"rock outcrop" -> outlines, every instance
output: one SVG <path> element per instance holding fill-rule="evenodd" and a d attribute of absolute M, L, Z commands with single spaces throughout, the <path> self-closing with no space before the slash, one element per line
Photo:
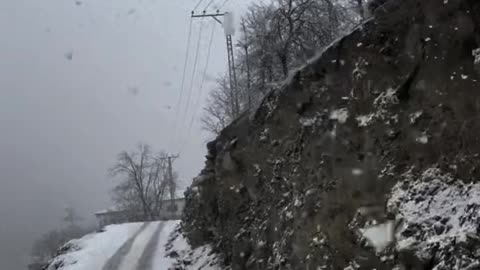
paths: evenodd
<path fill-rule="evenodd" d="M 281 88 L 269 93 L 254 114 L 245 114 L 225 129 L 215 141 L 209 143 L 205 168 L 186 193 L 187 204 L 181 225 L 192 244 L 210 243 L 223 254 L 225 265 L 234 269 L 391 269 L 401 265 L 406 269 L 480 269 L 479 255 L 480 243 L 480 189 L 477 183 L 480 178 L 480 2 L 473 0 L 391 0 L 375 10 L 375 17 L 330 46 L 324 52 L 293 74 Z M 390 221 L 396 226 L 393 243 L 379 250 L 369 246 L 362 233 L 365 226 Z"/>

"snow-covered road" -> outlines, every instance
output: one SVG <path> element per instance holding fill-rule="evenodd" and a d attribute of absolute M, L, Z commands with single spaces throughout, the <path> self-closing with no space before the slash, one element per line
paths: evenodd
<path fill-rule="evenodd" d="M 193 250 L 181 233 L 179 225 L 180 221 L 158 221 L 160 222 L 136 223 L 107 226 L 103 232 L 90 234 L 80 239 L 72 240 L 62 248 L 63 252 L 51 260 L 46 270 L 166 270 L 172 268 L 190 270 L 219 270 L 218 261 L 208 245 Z M 176 254 L 175 258 L 168 257 L 167 253 Z"/>
<path fill-rule="evenodd" d="M 171 233 L 171 230 L 167 230 L 164 234 L 162 232 L 166 222 L 150 222 L 143 225 L 138 232 L 125 242 L 122 246 L 107 262 L 102 269 L 105 270 L 151 270 L 155 264 L 153 262 L 154 255 L 159 252 L 157 250 L 163 251 L 168 237 L 159 237 L 161 236 L 167 233 Z M 168 226 L 175 226 L 177 222 L 168 222 Z"/>

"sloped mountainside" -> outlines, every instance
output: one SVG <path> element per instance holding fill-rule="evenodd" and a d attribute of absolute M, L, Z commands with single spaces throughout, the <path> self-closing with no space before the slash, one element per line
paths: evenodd
<path fill-rule="evenodd" d="M 190 242 L 196 245 L 211 244 L 222 254 L 226 268 L 243 269 L 480 269 L 480 2 L 475 0 L 390 0 L 375 11 L 374 18 L 330 46 L 320 55 L 295 73 L 280 89 L 270 92 L 255 112 L 244 115 L 224 130 L 217 139 L 209 143 L 205 167 L 186 193 L 187 203 L 182 225 Z"/>

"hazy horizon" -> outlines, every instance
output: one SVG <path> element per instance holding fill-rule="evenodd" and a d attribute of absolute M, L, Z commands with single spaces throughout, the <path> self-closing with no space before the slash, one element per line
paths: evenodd
<path fill-rule="evenodd" d="M 0 203 L 0 242 L 9 244 L 0 246 L 0 258 L 2 269 L 16 270 L 25 269 L 32 242 L 45 232 L 61 225 L 61 217 L 66 206 L 74 207 L 88 222 L 93 222 L 93 212 L 111 205 L 109 193 L 115 181 L 107 175 L 107 169 L 114 164 L 116 155 L 122 150 L 133 150 L 139 142 L 149 143 L 155 149 L 177 153 L 182 150 L 174 166 L 186 185 L 200 171 L 206 151 L 205 142 L 212 136 L 204 132 L 196 120 L 187 139 L 177 134 L 188 134 L 186 123 L 172 136 L 172 122 L 176 117 L 176 110 L 184 59 L 190 10 L 197 2 L 192 0 L 168 1 L 143 0 L 113 1 L 75 1 L 55 0 L 49 1 L 17 0 L 4 2 L 0 14 L 0 31 L 2 38 L 0 45 L 0 122 L 2 126 L 0 145 L 0 170 L 1 174 Z M 221 27 L 217 27 L 208 76 L 213 77 L 226 70 L 225 43 Z M 194 21 L 192 40 L 197 35 L 200 23 L 205 24 L 197 73 L 194 86 L 198 85 L 206 58 L 207 36 L 213 20 Z M 210 81 L 200 99 L 202 106 L 208 89 L 213 85 Z M 197 120 L 201 113 L 189 110 L 187 123 L 194 114 Z M 180 140 L 176 146 L 168 145 L 172 138 Z M 197 99 L 195 88 L 192 100 Z"/>

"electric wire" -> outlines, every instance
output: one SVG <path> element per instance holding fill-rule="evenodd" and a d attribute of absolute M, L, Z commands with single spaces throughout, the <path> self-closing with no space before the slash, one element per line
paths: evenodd
<path fill-rule="evenodd" d="M 193 18 L 190 18 L 189 28 L 188 33 L 186 50 L 185 55 L 183 71 L 181 84 L 179 96 L 177 102 L 177 104 L 175 108 L 175 121 L 174 119 L 173 127 L 168 146 L 172 145 L 173 138 L 176 137 L 178 117 L 179 112 L 183 97 L 183 94 L 185 90 L 185 86 L 186 74 L 189 56 L 190 54 L 190 46 L 192 33 L 193 23 Z"/>
<path fill-rule="evenodd" d="M 196 46 L 196 50 L 194 60 L 194 61 L 192 74 L 189 91 L 188 89 L 187 101 L 185 105 L 185 109 L 183 115 L 181 125 L 182 123 L 181 127 L 185 127 L 184 126 L 186 119 L 186 115 L 188 111 L 188 109 L 190 105 L 191 97 L 194 85 L 197 68 L 199 54 L 200 50 L 201 40 L 203 29 L 203 17 L 200 23 L 200 26 L 198 38 Z M 178 136 L 176 137 L 180 137 L 182 136 Z M 180 140 L 179 143 L 181 142 Z"/>
<path fill-rule="evenodd" d="M 215 31 L 216 27 L 216 22 L 213 21 L 212 29 L 210 37 L 210 39 L 207 51 L 207 57 L 204 68 L 203 75 L 199 88 L 199 93 L 193 107 L 194 109 L 190 121 L 188 128 L 187 134 L 187 138 L 189 138 L 191 134 L 191 129 L 193 125 L 194 119 L 198 112 L 200 104 L 200 101 L 204 91 L 204 85 L 206 81 L 208 68 L 209 66 L 213 41 Z M 185 146 L 185 144 L 182 145 Z"/>

